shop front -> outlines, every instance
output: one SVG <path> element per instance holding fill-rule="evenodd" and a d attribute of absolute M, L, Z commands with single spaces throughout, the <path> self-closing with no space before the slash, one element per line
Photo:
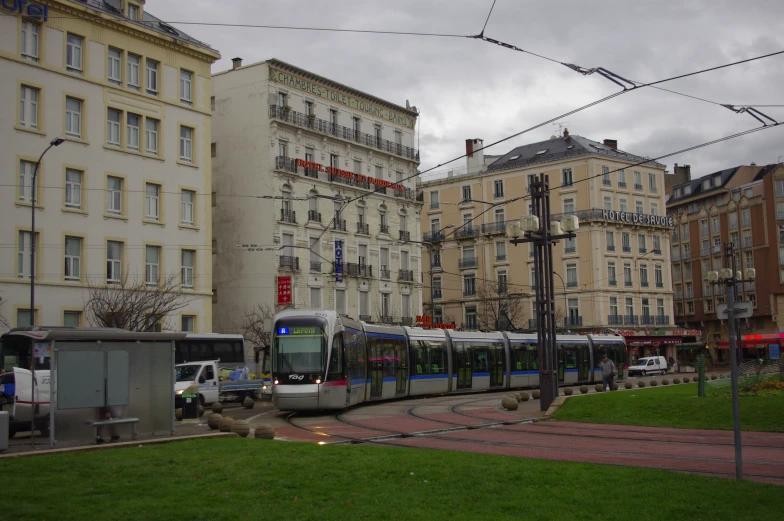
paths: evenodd
<path fill-rule="evenodd" d="M 784 333 L 774 333 L 770 334 L 764 334 L 742 335 L 741 340 L 741 348 L 742 356 L 740 362 L 754 360 L 762 360 L 767 361 L 780 359 L 780 354 L 784 345 Z M 729 341 L 722 341 L 716 346 L 720 363 L 729 363 Z"/>
<path fill-rule="evenodd" d="M 676 346 L 676 371 L 686 373 L 692 373 L 697 371 L 699 354 L 705 354 L 710 360 L 710 354 L 707 345 L 703 342 L 695 342 L 693 343 L 683 343 Z"/>
<path fill-rule="evenodd" d="M 676 346 L 683 343 L 685 337 L 681 336 L 667 335 L 669 336 L 626 336 L 625 340 L 629 350 L 629 365 L 636 365 L 637 361 L 641 358 L 652 356 L 664 356 L 668 361 L 668 366 L 673 366 L 676 362 Z"/>

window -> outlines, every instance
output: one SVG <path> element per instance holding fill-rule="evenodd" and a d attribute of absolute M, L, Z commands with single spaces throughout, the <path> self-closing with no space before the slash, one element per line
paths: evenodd
<path fill-rule="evenodd" d="M 330 123 L 332 127 L 333 132 L 336 132 L 336 127 L 338 124 L 338 111 L 334 109 L 330 109 L 329 111 L 330 115 Z"/>
<path fill-rule="evenodd" d="M 40 91 L 35 88 L 24 86 L 22 85 L 20 95 L 20 118 L 19 122 L 20 126 L 36 129 L 38 128 L 38 107 Z"/>
<path fill-rule="evenodd" d="M 536 282 L 537 278 L 535 269 L 533 265 L 531 265 L 530 268 L 529 272 L 530 282 L 530 287 L 532 288 L 536 288 Z"/>
<path fill-rule="evenodd" d="M 66 208 L 74 208 L 78 209 L 81 208 L 81 196 L 83 172 L 72 169 L 66 169 L 65 203 Z"/>
<path fill-rule="evenodd" d="M 20 231 L 18 234 L 18 247 L 17 272 L 19 278 L 30 278 L 31 262 L 32 246 L 31 242 L 32 238 L 31 232 L 27 231 Z M 35 235 L 35 240 L 38 241 L 38 232 Z M 36 242 L 36 246 L 38 246 L 38 242 Z"/>
<path fill-rule="evenodd" d="M 618 169 L 618 186 L 621 188 L 626 188 L 625 171 L 624 169 L 620 169 L 619 171 Z"/>
<path fill-rule="evenodd" d="M 630 233 L 626 232 L 622 232 L 622 248 L 623 252 L 631 252 L 630 239 Z"/>
<path fill-rule="evenodd" d="M 370 317 L 369 304 L 369 292 L 360 290 L 359 295 L 359 311 L 360 317 Z"/>
<path fill-rule="evenodd" d="M 284 107 L 288 107 L 288 98 L 287 93 L 278 91 L 278 106 L 282 108 Z"/>
<path fill-rule="evenodd" d="M 612 210 L 612 197 L 610 196 L 604 196 L 603 199 L 603 206 L 604 210 Z"/>
<path fill-rule="evenodd" d="M 120 129 L 121 111 L 115 109 L 109 108 L 107 115 L 107 143 L 116 146 L 120 146 Z"/>
<path fill-rule="evenodd" d="M 606 231 L 606 237 L 607 251 L 615 251 L 614 232 L 612 231 Z"/>
<path fill-rule="evenodd" d="M 431 209 L 435 209 L 440 207 L 439 195 L 439 191 L 430 191 L 430 207 Z"/>
<path fill-rule="evenodd" d="M 641 190 L 643 189 L 641 173 L 638 171 L 634 171 L 634 189 L 637 190 Z"/>
<path fill-rule="evenodd" d="M 644 234 L 638 234 L 638 245 L 639 253 L 643 253 L 641 254 L 647 253 L 647 246 L 646 235 Z"/>
<path fill-rule="evenodd" d="M 468 274 L 464 276 L 464 296 L 472 296 L 476 294 L 476 283 L 475 285 L 476 280 L 474 274 Z"/>
<path fill-rule="evenodd" d="M 653 235 L 653 250 L 655 254 L 661 254 L 661 236 L 657 235 Z"/>
<path fill-rule="evenodd" d="M 134 54 L 128 53 L 126 61 L 127 65 L 127 78 L 126 76 L 127 87 L 138 91 L 140 87 L 140 71 L 141 57 Z"/>
<path fill-rule="evenodd" d="M 650 205 L 650 211 L 651 215 L 658 216 L 658 204 L 654 202 L 651 202 Z"/>
<path fill-rule="evenodd" d="M 568 198 L 563 200 L 563 208 L 564 214 L 569 215 L 573 215 L 574 213 L 574 199 L 572 198 Z"/>
<path fill-rule="evenodd" d="M 153 287 L 159 285 L 160 263 L 160 247 L 154 246 L 146 246 L 145 251 L 145 281 L 147 286 Z"/>
<path fill-rule="evenodd" d="M 107 264 L 106 279 L 108 284 L 113 284 L 120 283 L 122 272 L 122 262 L 121 258 L 122 254 L 122 243 L 115 241 L 107 241 Z"/>
<path fill-rule="evenodd" d="M 752 230 L 743 230 L 743 248 L 749 248 L 753 246 Z M 738 235 L 735 231 L 731 236 L 731 242 L 734 242 L 737 247 L 739 244 Z"/>
<path fill-rule="evenodd" d="M 504 223 L 505 221 L 505 210 L 503 209 L 496 209 L 494 213 L 495 221 L 495 223 Z"/>
<path fill-rule="evenodd" d="M 132 149 L 139 150 L 140 128 L 140 124 L 141 116 L 135 114 L 127 113 L 127 119 L 126 135 L 127 137 L 127 147 Z"/>
<path fill-rule="evenodd" d="M 354 174 L 358 174 L 357 175 L 361 174 L 362 170 L 362 162 L 359 160 L 354 159 Z"/>
<path fill-rule="evenodd" d="M 361 130 L 361 118 L 357 117 L 353 117 L 352 120 L 353 124 L 354 138 L 358 138 L 359 135 Z"/>
<path fill-rule="evenodd" d="M 719 233 L 720 231 L 720 221 L 718 216 L 714 216 L 711 220 L 711 225 L 712 233 Z"/>
<path fill-rule="evenodd" d="M 37 195 L 40 190 L 38 186 L 36 186 L 36 192 L 34 196 L 32 189 L 33 174 L 35 170 L 35 163 L 27 161 L 20 161 L 19 182 L 19 201 L 32 202 L 33 198 L 38 201 Z"/>
<path fill-rule="evenodd" d="M 310 299 L 310 309 L 322 309 L 321 300 L 321 288 L 317 287 L 309 287 Z"/>
<path fill-rule="evenodd" d="M 506 250 L 506 241 L 498 241 L 495 243 L 496 249 L 496 261 L 502 261 L 506 260 L 507 255 Z"/>
<path fill-rule="evenodd" d="M 628 210 L 627 200 L 624 198 L 619 198 L 619 211 L 622 212 L 627 212 Z"/>
<path fill-rule="evenodd" d="M 195 192 L 188 190 L 182 190 L 181 195 L 181 224 L 192 225 L 194 224 L 194 206 Z"/>
<path fill-rule="evenodd" d="M 180 97 L 181 101 L 188 104 L 192 104 L 192 80 L 193 74 L 190 72 L 181 69 L 180 76 Z"/>
<path fill-rule="evenodd" d="M 657 192 L 657 179 L 656 174 L 652 173 L 649 173 L 649 188 L 651 192 Z"/>
<path fill-rule="evenodd" d="M 750 209 L 748 208 L 744 208 L 741 212 L 742 225 L 743 227 L 747 227 L 751 225 L 750 214 Z"/>
<path fill-rule="evenodd" d="M 437 276 L 432 279 L 432 285 L 433 298 L 442 298 L 441 277 Z"/>
<path fill-rule="evenodd" d="M 708 235 L 708 223 L 707 219 L 701 219 L 700 222 L 700 236 L 704 236 Z"/>
<path fill-rule="evenodd" d="M 661 265 L 656 264 L 654 268 L 655 274 L 655 283 L 657 288 L 663 288 L 663 276 L 662 265 Z"/>
<path fill-rule="evenodd" d="M 339 289 L 339 288 L 335 290 L 335 311 L 339 314 L 346 314 L 346 293 L 345 289 Z"/>
<path fill-rule="evenodd" d="M 154 95 L 158 95 L 158 75 L 159 65 L 157 61 L 148 58 L 146 61 L 146 76 L 146 90 L 148 94 Z"/>
<path fill-rule="evenodd" d="M 640 267 L 640 283 L 641 287 L 648 287 L 648 273 L 647 264 L 641 264 Z"/>
<path fill-rule="evenodd" d="M 633 298 L 630 297 L 626 297 L 625 302 L 626 311 L 626 315 L 632 317 L 634 314 Z"/>
<path fill-rule="evenodd" d="M 472 186 L 468 185 L 462 187 L 462 202 L 465 203 L 470 202 L 472 198 L 471 193 L 471 187 Z"/>
<path fill-rule="evenodd" d="M 503 180 L 495 180 L 494 183 L 494 198 L 503 198 L 504 196 L 504 187 Z"/>
<path fill-rule="evenodd" d="M 616 269 L 616 263 L 611 261 L 612 262 L 608 262 L 608 270 L 607 272 L 608 282 L 610 286 L 617 286 Z"/>
<path fill-rule="evenodd" d="M 122 81 L 121 72 L 121 67 L 122 51 L 114 48 L 110 47 L 108 51 L 107 76 L 109 82 L 120 86 Z"/>
<path fill-rule="evenodd" d="M 682 237 L 681 237 L 683 241 L 689 240 L 689 225 L 690 224 L 686 223 L 681 225 L 682 229 Z"/>
<path fill-rule="evenodd" d="M 381 310 L 382 321 L 387 320 L 387 321 L 391 318 L 390 301 L 390 293 L 381 293 Z"/>
<path fill-rule="evenodd" d="M 68 71 L 82 73 L 82 52 L 83 40 L 81 37 L 70 34 L 67 35 L 66 64 Z"/>
<path fill-rule="evenodd" d="M 22 20 L 21 43 L 21 54 L 22 58 L 37 62 L 39 58 L 39 34 L 40 26 L 35 23 Z"/>
<path fill-rule="evenodd" d="M 609 171 L 609 167 L 605 166 L 602 166 L 602 181 L 603 185 L 607 185 L 607 186 L 611 185 L 610 175 Z"/>
<path fill-rule="evenodd" d="M 192 162 L 192 157 L 193 135 L 194 131 L 192 128 L 181 126 L 180 129 L 180 160 L 188 162 Z"/>
<path fill-rule="evenodd" d="M 66 97 L 65 129 L 66 135 L 77 137 L 81 137 L 82 104 L 82 101 L 71 97 Z"/>
<path fill-rule="evenodd" d="M 650 315 L 650 310 L 649 299 L 647 298 L 642 298 L 642 307 L 641 305 L 642 316 L 647 317 L 651 316 Z"/>
<path fill-rule="evenodd" d="M 158 155 L 158 137 L 159 121 L 151 118 L 145 118 L 145 148 L 147 153 Z"/>
<path fill-rule="evenodd" d="M 687 314 L 694 314 L 695 310 L 695 306 L 693 301 L 689 301 L 688 303 L 687 301 Z"/>
<path fill-rule="evenodd" d="M 643 214 L 644 212 L 644 206 L 643 201 L 639 200 L 635 200 L 635 213 L 639 214 Z"/>
<path fill-rule="evenodd" d="M 570 168 L 564 168 L 562 171 L 562 187 L 566 187 L 574 185 L 573 184 L 573 180 L 572 169 Z"/>
<path fill-rule="evenodd" d="M 747 298 L 752 304 L 753 308 L 757 308 L 757 303 L 756 294 L 752 293 L 748 293 L 750 294 L 747 294 Z"/>
<path fill-rule="evenodd" d="M 80 326 L 81 322 L 81 312 L 75 311 L 64 311 L 63 318 L 63 326 L 68 327 L 76 327 Z"/>
<path fill-rule="evenodd" d="M 729 213 L 728 214 L 728 225 L 730 230 L 734 230 L 738 228 L 738 224 L 737 213 L 733 212 Z"/>
<path fill-rule="evenodd" d="M 623 269 L 624 273 L 624 283 L 626 287 L 630 287 L 633 285 L 632 276 L 631 264 L 629 263 L 624 263 Z"/>
<path fill-rule="evenodd" d="M 566 281 L 567 287 L 578 287 L 577 272 L 577 264 L 566 264 Z"/>
<path fill-rule="evenodd" d="M 744 254 L 744 260 L 745 268 L 753 268 L 754 266 L 753 253 L 752 251 L 745 251 Z"/>
<path fill-rule="evenodd" d="M 136 21 L 140 19 L 139 12 L 139 8 L 137 5 L 131 4 L 129 2 L 128 9 L 128 18 L 132 20 Z M 192 331 L 192 329 L 183 329 L 183 331 Z"/>
<path fill-rule="evenodd" d="M 195 321 L 196 317 L 191 315 L 183 315 L 181 318 L 181 332 L 195 332 Z"/>
<path fill-rule="evenodd" d="M 465 311 L 465 328 L 470 329 L 477 329 L 477 322 L 478 324 L 476 306 L 466 306 Z"/>
<path fill-rule="evenodd" d="M 579 300 L 576 298 L 569 298 L 567 301 L 567 308 L 568 316 L 567 318 L 569 325 L 578 326 L 582 325 L 581 322 L 581 318 L 579 312 Z"/>
<path fill-rule="evenodd" d="M 160 216 L 160 186 L 155 184 L 147 183 L 145 190 L 145 218 L 153 220 L 159 220 Z"/>
<path fill-rule="evenodd" d="M 565 254 L 576 253 L 576 237 L 572 237 L 570 238 L 566 238 L 564 242 L 564 250 Z"/>
<path fill-rule="evenodd" d="M 122 192 L 123 180 L 120 178 L 109 176 L 107 179 L 107 213 L 120 215 L 122 212 Z"/>
<path fill-rule="evenodd" d="M 685 262 L 684 273 L 684 278 L 687 279 L 691 279 L 692 277 L 692 265 L 690 262 L 686 263 Z"/>
<path fill-rule="evenodd" d="M 618 306 L 617 297 L 610 297 L 609 300 L 609 308 L 610 314 L 613 318 L 618 316 Z"/>
<path fill-rule="evenodd" d="M 194 274 L 195 250 L 181 250 L 181 281 L 182 287 L 192 289 L 194 286 Z"/>

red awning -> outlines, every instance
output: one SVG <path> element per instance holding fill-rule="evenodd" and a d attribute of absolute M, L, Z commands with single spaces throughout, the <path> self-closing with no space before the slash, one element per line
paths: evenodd
<path fill-rule="evenodd" d="M 741 347 L 744 349 L 766 349 L 770 344 L 784 346 L 784 334 L 780 333 L 775 333 L 773 334 L 765 334 L 761 335 L 757 334 L 749 335 L 742 335 Z M 718 342 L 717 349 L 729 349 L 729 345 L 728 341 Z"/>

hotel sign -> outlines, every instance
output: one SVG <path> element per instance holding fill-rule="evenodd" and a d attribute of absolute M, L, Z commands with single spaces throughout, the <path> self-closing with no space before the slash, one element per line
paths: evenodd
<path fill-rule="evenodd" d="M 325 167 L 321 164 L 296 158 L 296 166 L 316 171 L 325 172 L 329 174 L 354 180 L 362 183 L 366 182 L 374 185 L 391 188 L 398 191 L 405 191 L 405 187 L 401 184 L 387 181 L 347 171 L 332 167 Z"/>
<path fill-rule="evenodd" d="M 37 20 L 44 21 L 48 21 L 48 5 L 43 5 L 25 0 L 0 0 L 0 4 L 4 9 L 24 15 Z"/>
<path fill-rule="evenodd" d="M 352 109 L 364 112 L 378 118 L 410 128 L 414 128 L 415 121 L 412 117 L 391 111 L 379 105 L 347 95 L 335 90 L 270 67 L 269 74 L 270 81 L 286 85 L 329 101 L 342 104 Z M 4 5 L 7 0 L 2 0 Z"/>
<path fill-rule="evenodd" d="M 621 212 L 610 210 L 602 210 L 602 218 L 606 220 L 622 222 L 664 226 L 674 227 L 675 223 L 674 218 L 670 216 L 665 216 L 641 214 L 629 212 Z"/>

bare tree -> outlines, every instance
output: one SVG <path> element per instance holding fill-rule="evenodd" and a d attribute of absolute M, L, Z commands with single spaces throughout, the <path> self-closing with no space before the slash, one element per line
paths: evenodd
<path fill-rule="evenodd" d="M 1 296 L 0 299 L 0 331 L 4 331 L 12 329 L 11 328 L 11 323 L 4 315 L 2 311 L 2 307 L 4 303 L 4 302 Z"/>
<path fill-rule="evenodd" d="M 479 307 L 477 317 L 480 329 L 485 330 L 512 330 L 521 329 L 528 325 L 524 323 L 526 317 L 526 305 L 530 300 L 530 295 L 523 293 L 511 293 L 508 282 L 498 282 L 489 280 L 479 281 L 477 292 Z"/>
<path fill-rule="evenodd" d="M 182 292 L 179 274 L 174 273 L 163 278 L 157 286 L 148 286 L 143 278 L 135 277 L 132 281 L 126 273 L 117 284 L 89 285 L 88 294 L 84 307 L 87 320 L 90 325 L 96 327 L 114 327 L 138 332 L 155 330 L 159 326 L 164 329 L 175 329 L 167 322 L 169 315 L 185 307 L 192 301 L 201 297 Z"/>
<path fill-rule="evenodd" d="M 246 308 L 241 320 L 235 327 L 242 334 L 249 346 L 253 348 L 255 354 L 271 344 L 271 330 L 267 328 L 272 322 L 274 312 L 267 303 L 258 303 Z"/>

